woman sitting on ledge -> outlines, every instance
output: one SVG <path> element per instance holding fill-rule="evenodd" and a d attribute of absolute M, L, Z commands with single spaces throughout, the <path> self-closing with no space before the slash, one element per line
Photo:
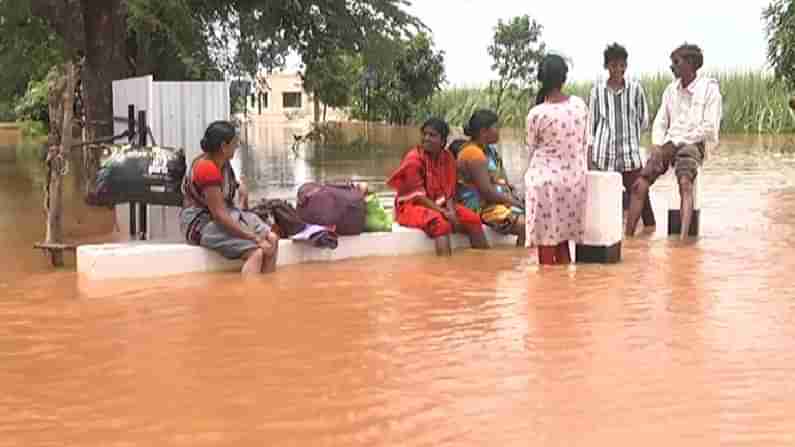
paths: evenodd
<path fill-rule="evenodd" d="M 268 273 L 275 270 L 278 251 L 278 237 L 255 213 L 244 211 L 235 206 L 234 199 L 239 189 L 241 203 L 245 208 L 247 200 L 245 188 L 237 182 L 230 162 L 239 144 L 239 140 L 233 125 L 226 121 L 216 121 L 209 125 L 200 144 L 204 153 L 193 161 L 183 180 L 182 189 L 184 197 L 183 209 L 180 214 L 181 223 L 188 243 L 212 249 L 229 259 L 245 259 L 242 273 Z"/>
<path fill-rule="evenodd" d="M 401 225 L 421 229 L 431 238 L 435 240 L 437 255 L 451 255 L 451 245 L 449 236 L 453 231 L 467 233 L 473 248 L 488 248 L 480 218 L 477 214 L 454 202 L 456 183 L 456 162 L 454 157 L 445 147 L 450 127 L 442 120 L 432 117 L 421 126 L 422 144 L 410 149 L 404 157 L 399 167 L 388 180 L 387 184 L 397 192 L 395 204 L 396 221 Z"/>
<path fill-rule="evenodd" d="M 479 215 L 484 223 L 501 234 L 512 234 L 517 236 L 517 246 L 525 246 L 524 202 L 517 195 L 508 180 L 501 157 L 493 145 L 499 141 L 498 116 L 492 111 L 484 109 L 475 111 L 463 131 L 470 139 L 458 149 L 457 158 L 458 176 L 457 199 L 460 203 Z"/>

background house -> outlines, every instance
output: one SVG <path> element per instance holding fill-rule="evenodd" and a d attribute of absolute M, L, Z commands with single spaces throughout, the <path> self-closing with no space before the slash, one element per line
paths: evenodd
<path fill-rule="evenodd" d="M 296 73 L 276 73 L 268 75 L 260 75 L 254 85 L 254 92 L 248 96 L 246 103 L 248 115 L 270 122 L 278 123 L 297 122 L 309 122 L 314 120 L 315 106 L 314 96 L 304 91 L 301 77 Z M 328 108 L 326 114 L 326 120 L 340 120 L 345 119 L 345 114 L 340 110 Z M 323 104 L 318 104 L 321 120 L 323 111 Z"/>

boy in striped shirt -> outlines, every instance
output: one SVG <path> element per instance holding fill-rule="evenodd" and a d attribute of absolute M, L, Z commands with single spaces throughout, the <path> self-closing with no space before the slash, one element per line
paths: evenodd
<path fill-rule="evenodd" d="M 596 83 L 591 91 L 589 103 L 589 169 L 619 172 L 622 176 L 625 194 L 631 194 L 631 187 L 639 176 L 644 162 L 640 149 L 640 133 L 649 126 L 649 114 L 644 90 L 639 82 L 625 79 L 628 55 L 626 49 L 615 42 L 604 50 L 604 67 L 609 73 L 608 79 Z M 656 224 L 649 196 L 646 195 L 641 215 L 644 226 L 653 230 Z M 634 234 L 634 228 L 627 227 L 626 234 Z M 625 197 L 624 204 L 625 210 L 630 199 Z"/>

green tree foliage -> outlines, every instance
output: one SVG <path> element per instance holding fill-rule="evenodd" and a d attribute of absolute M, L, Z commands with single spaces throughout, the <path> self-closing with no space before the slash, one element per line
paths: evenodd
<path fill-rule="evenodd" d="M 409 3 L 404 0 L 348 0 L 344 2 L 331 0 L 242 0 L 222 1 L 208 3 L 202 14 L 206 24 L 211 19 L 213 28 L 219 30 L 210 41 L 216 64 L 228 73 L 253 76 L 261 70 L 269 71 L 282 65 L 288 52 L 295 52 L 300 56 L 305 67 L 302 75 L 305 89 L 313 93 L 325 104 L 337 107 L 350 104 L 351 86 L 356 83 L 361 65 L 380 61 L 379 66 L 391 66 L 390 51 L 377 51 L 386 47 L 401 47 L 394 44 L 425 28 L 421 21 L 402 10 Z M 225 51 L 232 47 L 236 41 L 236 52 Z M 390 60 L 384 64 L 384 54 Z"/>
<path fill-rule="evenodd" d="M 795 89 L 795 3 L 791 0 L 775 0 L 763 11 L 762 16 L 766 24 L 766 33 L 768 41 L 768 48 L 767 55 L 777 78 L 784 80 L 790 89 Z"/>
<path fill-rule="evenodd" d="M 423 28 L 423 23 L 402 9 L 409 3 L 404 0 L 232 0 L 186 0 L 197 19 L 204 29 L 217 65 L 227 72 L 236 74 L 245 73 L 254 75 L 261 69 L 268 70 L 281 66 L 287 53 L 294 50 L 305 63 L 315 63 L 340 50 L 346 50 L 359 53 L 365 49 L 369 38 L 375 35 L 396 39 Z"/>
<path fill-rule="evenodd" d="M 445 80 L 444 63 L 444 51 L 434 51 L 432 39 L 425 33 L 419 33 L 408 42 L 401 57 L 396 60 L 395 65 L 397 77 L 404 88 L 407 100 L 414 104 L 424 101 L 437 91 Z"/>
<path fill-rule="evenodd" d="M 16 103 L 14 110 L 15 118 L 29 121 L 36 121 L 44 123 L 49 123 L 48 112 L 48 81 L 46 77 L 45 79 L 31 81 L 28 88 L 25 93 Z"/>
<path fill-rule="evenodd" d="M 387 65 L 381 66 L 370 65 L 376 76 L 369 88 L 364 81 L 364 72 L 360 78 L 360 93 L 353 105 L 353 114 L 360 118 L 386 121 L 396 124 L 407 124 L 418 108 L 419 109 L 438 91 L 445 80 L 444 63 L 444 52 L 435 50 L 430 36 L 423 31 L 408 39 L 400 41 L 390 53 L 393 57 L 384 60 Z"/>
<path fill-rule="evenodd" d="M 40 97 L 38 87 L 42 84 L 47 85 L 44 81 L 51 66 L 62 62 L 62 57 L 60 41 L 48 28 L 45 22 L 31 14 L 30 5 L 27 0 L 0 0 L 0 63 L 0 120 L 12 120 L 17 118 L 15 110 L 18 102 L 28 94 L 22 109 L 28 115 L 41 115 L 35 111 L 34 99 Z M 44 92 L 45 101 L 42 109 L 46 115 L 46 88 Z"/>
<path fill-rule="evenodd" d="M 302 76 L 304 89 L 314 94 L 316 104 L 320 102 L 325 106 L 336 108 L 344 108 L 350 105 L 355 91 L 353 87 L 357 82 L 362 71 L 362 58 L 345 51 L 339 51 L 329 54 L 324 58 L 307 63 Z"/>
<path fill-rule="evenodd" d="M 269 70 L 282 66 L 289 51 L 295 52 L 306 62 L 317 65 L 327 56 L 343 51 L 365 53 L 371 37 L 398 39 L 424 27 L 420 21 L 403 10 L 408 3 L 404 0 L 77 0 L 0 0 L 0 31 L 5 36 L 0 42 L 0 60 L 4 69 L 0 75 L 0 103 L 16 102 L 25 92 L 30 81 L 42 81 L 50 67 L 69 58 L 75 61 L 86 55 L 88 68 L 84 68 L 87 108 L 92 114 L 107 115 L 111 80 L 124 76 L 151 74 L 159 80 L 217 79 L 245 74 L 253 76 L 261 69 Z M 109 116 L 93 116 L 90 120 L 109 122 Z M 113 54 L 112 62 L 102 62 Z M 345 99 L 336 90 L 337 99 Z M 127 24 L 120 31 L 118 23 Z M 102 107 L 93 107 L 98 100 Z"/>
<path fill-rule="evenodd" d="M 494 30 L 493 42 L 488 48 L 488 52 L 493 60 L 492 69 L 498 74 L 499 79 L 491 83 L 490 89 L 493 96 L 495 111 L 500 114 L 506 95 L 521 96 L 528 96 L 535 79 L 537 67 L 543 57 L 545 49 L 544 43 L 540 41 L 542 26 L 527 15 L 512 18 L 507 23 L 500 20 Z"/>
<path fill-rule="evenodd" d="M 196 14 L 190 3 L 184 0 L 128 0 L 128 29 L 127 50 L 133 74 L 138 75 L 152 74 L 159 81 L 203 80 L 221 80 L 223 76 L 211 57 L 209 40 L 206 33 L 204 19 Z"/>
<path fill-rule="evenodd" d="M 127 5 L 126 22 L 128 29 L 124 72 L 130 75 L 152 74 L 159 80 L 221 79 L 221 75 L 210 58 L 206 41 L 199 25 L 184 0 L 128 0 Z M 0 73 L 0 103 L 15 104 L 15 113 L 9 118 L 23 118 L 40 117 L 47 111 L 46 96 L 46 77 L 51 68 L 64 62 L 68 52 L 65 43 L 56 30 L 49 26 L 46 19 L 33 14 L 30 0 L 0 0 L 0 33 L 8 38 L 0 39 L 0 63 L 4 68 Z M 60 11 L 81 9 L 80 1 L 62 2 L 68 6 Z M 74 58 L 86 54 L 86 48 L 78 48 Z"/>

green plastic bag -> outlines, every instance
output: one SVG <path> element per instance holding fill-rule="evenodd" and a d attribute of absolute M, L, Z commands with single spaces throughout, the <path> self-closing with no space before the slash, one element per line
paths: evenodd
<path fill-rule="evenodd" d="M 365 198 L 366 206 L 366 211 L 365 232 L 392 232 L 392 215 L 386 211 L 375 194 L 370 194 Z"/>

